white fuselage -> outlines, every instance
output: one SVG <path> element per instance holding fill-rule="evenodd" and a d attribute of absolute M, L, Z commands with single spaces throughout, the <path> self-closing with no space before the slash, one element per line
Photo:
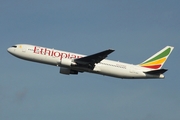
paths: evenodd
<path fill-rule="evenodd" d="M 70 67 L 70 69 L 75 70 L 82 72 L 86 72 L 95 73 L 103 75 L 115 77 L 120 78 L 140 79 L 145 78 L 164 78 L 164 75 L 152 75 L 144 73 L 144 71 L 148 71 L 150 69 L 142 67 L 138 65 L 135 65 L 119 62 L 105 59 L 100 62 L 96 64 L 93 70 L 81 67 L 77 67 L 75 63 L 74 64 L 73 59 L 84 57 L 85 55 L 78 54 L 69 52 L 52 49 L 38 46 L 25 44 L 19 44 L 15 46 L 17 47 L 12 47 L 8 48 L 8 52 L 17 57 L 22 59 L 31 61 L 36 62 L 52 65 L 62 67 L 67 67 L 60 63 L 64 59 L 70 59 L 72 60 L 72 64 Z"/>

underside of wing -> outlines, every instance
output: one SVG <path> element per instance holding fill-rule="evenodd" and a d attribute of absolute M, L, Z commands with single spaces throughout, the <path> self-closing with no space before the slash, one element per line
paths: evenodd
<path fill-rule="evenodd" d="M 80 66 L 86 67 L 92 69 L 93 69 L 96 63 L 98 63 L 104 59 L 111 53 L 115 50 L 109 49 L 98 53 L 83 57 L 82 58 L 74 59 L 74 62 Z"/>

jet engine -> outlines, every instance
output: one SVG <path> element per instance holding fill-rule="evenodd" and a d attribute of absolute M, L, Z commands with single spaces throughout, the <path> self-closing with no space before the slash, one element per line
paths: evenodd
<path fill-rule="evenodd" d="M 67 75 L 72 74 L 78 74 L 78 71 L 72 70 L 70 68 L 60 67 L 60 73 L 63 74 Z"/>

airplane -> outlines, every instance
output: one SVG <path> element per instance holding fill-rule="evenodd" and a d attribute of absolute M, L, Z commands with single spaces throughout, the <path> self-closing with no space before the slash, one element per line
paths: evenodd
<path fill-rule="evenodd" d="M 114 52 L 114 50 L 113 49 L 109 49 L 90 55 L 84 55 L 70 52 L 53 49 L 39 46 L 35 45 L 23 44 L 17 44 L 10 47 L 6 50 L 14 56 L 25 60 L 41 63 L 60 67 L 60 69 L 59 73 L 67 75 L 73 74 L 76 75 L 79 73 L 86 72 L 104 75 L 104 76 L 108 76 L 113 77 L 125 79 L 153 79 L 164 78 L 163 72 L 164 73 L 168 70 L 161 67 L 163 66 L 163 65 L 174 48 L 175 47 L 169 46 L 167 46 L 143 62 L 139 64 L 135 65 L 122 62 L 105 59 L 110 53 Z"/>

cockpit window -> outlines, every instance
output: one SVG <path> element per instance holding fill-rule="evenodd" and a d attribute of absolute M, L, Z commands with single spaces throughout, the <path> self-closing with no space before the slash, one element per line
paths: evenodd
<path fill-rule="evenodd" d="M 13 46 L 11 47 L 17 48 L 17 46 Z"/>

